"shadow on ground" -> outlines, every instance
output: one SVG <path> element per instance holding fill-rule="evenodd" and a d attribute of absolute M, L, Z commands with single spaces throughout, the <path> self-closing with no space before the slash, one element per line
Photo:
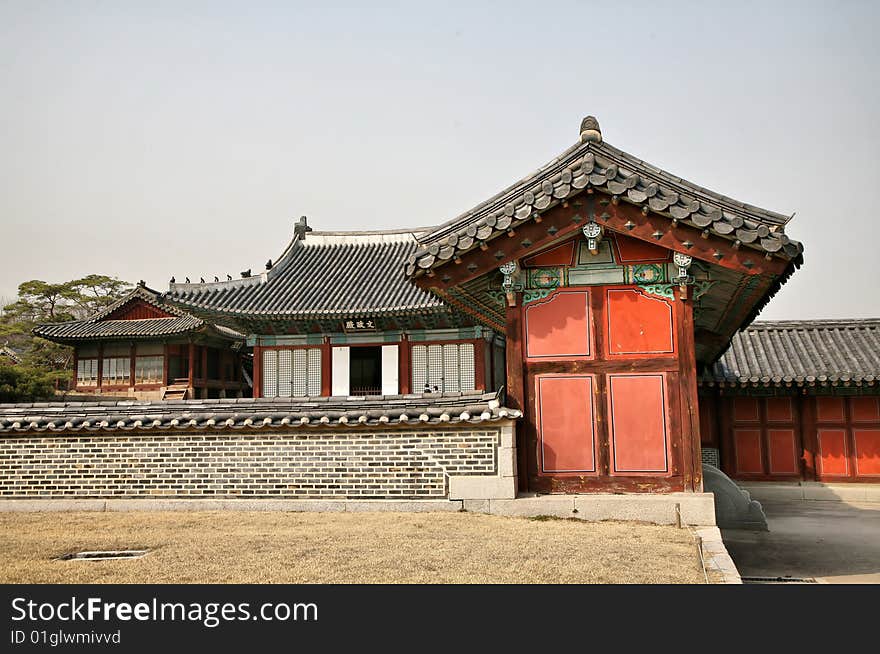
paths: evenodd
<path fill-rule="evenodd" d="M 723 540 L 743 577 L 779 577 L 812 578 L 833 583 L 880 583 L 880 504 L 849 504 L 841 502 L 796 500 L 784 502 L 762 502 L 767 516 L 770 532 L 735 529 L 722 529 Z"/>

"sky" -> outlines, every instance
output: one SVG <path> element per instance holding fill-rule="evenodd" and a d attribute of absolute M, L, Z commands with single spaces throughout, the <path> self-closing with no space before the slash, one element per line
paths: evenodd
<path fill-rule="evenodd" d="M 785 231 L 805 244 L 805 264 L 762 312 L 763 319 L 880 317 L 876 241 L 880 219 L 874 192 L 880 179 L 880 2 L 432 2 L 428 3 L 168 2 L 0 1 L 0 298 L 12 299 L 21 280 L 63 281 L 98 272 L 165 290 L 171 277 L 213 280 L 262 266 L 283 251 L 301 214 L 317 230 L 415 228 L 446 222 L 541 166 L 577 141 L 581 117 L 595 114 L 607 142 L 663 169 L 744 202 L 794 216 Z"/>

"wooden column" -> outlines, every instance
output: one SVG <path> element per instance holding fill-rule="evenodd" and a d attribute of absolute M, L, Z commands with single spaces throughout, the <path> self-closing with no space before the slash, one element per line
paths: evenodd
<path fill-rule="evenodd" d="M 73 383 L 71 387 L 75 390 L 79 387 L 78 380 L 78 350 L 76 346 L 74 346 L 73 351 L 72 365 L 73 367 Z"/>
<path fill-rule="evenodd" d="M 136 344 L 132 342 L 130 350 L 130 378 L 129 387 L 134 388 L 136 384 Z"/>
<path fill-rule="evenodd" d="M 208 376 L 208 348 L 205 346 L 200 346 L 200 359 L 201 363 L 200 367 L 201 373 L 201 379 L 207 382 Z"/>
<path fill-rule="evenodd" d="M 520 410 L 524 410 L 524 367 L 522 341 L 522 315 L 520 306 L 522 293 L 517 293 L 517 306 L 512 307 L 508 306 L 506 312 L 506 364 L 507 368 L 506 391 L 506 405 Z"/>
<path fill-rule="evenodd" d="M 321 347 L 321 395 L 327 397 L 332 396 L 332 350 L 329 337 L 325 336 Z"/>
<path fill-rule="evenodd" d="M 481 389 L 484 393 L 488 391 L 486 380 L 486 359 L 485 350 L 486 342 L 484 338 L 480 338 L 475 341 L 474 346 L 475 384 L 475 389 Z"/>
<path fill-rule="evenodd" d="M 163 370 L 161 384 L 167 388 L 169 381 L 169 347 L 168 343 L 163 343 Z"/>
<path fill-rule="evenodd" d="M 718 436 L 720 443 L 721 469 L 724 473 L 733 479 L 735 472 L 735 458 L 733 421 L 734 417 L 733 410 L 733 396 L 724 396 L 723 391 L 719 393 L 719 427 Z"/>
<path fill-rule="evenodd" d="M 258 398 L 262 397 L 262 348 L 260 345 L 256 344 L 253 349 L 253 384 L 252 395 L 254 398 Z"/>
<path fill-rule="evenodd" d="M 188 380 L 187 384 L 188 388 L 193 389 L 194 387 L 194 376 L 195 354 L 195 346 L 191 341 L 188 345 Z"/>
<path fill-rule="evenodd" d="M 515 306 L 507 306 L 506 311 L 506 359 L 507 377 L 505 386 L 506 396 L 505 405 L 525 412 L 524 369 L 522 335 L 522 293 L 516 293 Z M 518 476 L 518 491 L 523 492 L 528 490 L 528 482 L 527 451 L 525 439 L 525 432 L 521 421 L 517 421 L 515 428 L 516 432 Z"/>
<path fill-rule="evenodd" d="M 713 388 L 710 399 L 711 403 L 712 438 L 711 440 L 712 446 L 719 450 L 719 461 L 722 455 L 722 447 L 721 436 L 722 432 L 721 413 L 721 398 L 718 388 Z"/>
<path fill-rule="evenodd" d="M 801 418 L 800 422 L 801 440 L 803 448 L 803 476 L 806 481 L 818 481 L 818 474 L 816 460 L 819 453 L 818 442 L 818 435 L 816 423 L 816 403 L 814 397 L 802 393 L 798 395 L 796 400 Z"/>
<path fill-rule="evenodd" d="M 693 289 L 688 288 L 689 300 L 678 300 L 680 317 L 679 326 L 679 364 L 682 413 L 681 417 L 682 463 L 686 490 L 702 491 L 702 465 L 698 391 L 694 337 L 693 304 L 692 297 Z"/>
<path fill-rule="evenodd" d="M 103 376 L 103 343 L 99 343 L 98 346 L 97 374 L 96 388 L 99 392 L 102 388 Z"/>
<path fill-rule="evenodd" d="M 399 363 L 398 380 L 400 394 L 404 395 L 412 393 L 411 384 L 412 375 L 411 372 L 411 347 L 408 335 L 404 333 L 399 344 L 399 355 L 398 359 Z"/>

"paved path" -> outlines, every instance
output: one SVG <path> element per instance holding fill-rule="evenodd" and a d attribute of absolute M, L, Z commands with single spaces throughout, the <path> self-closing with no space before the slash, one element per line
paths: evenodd
<path fill-rule="evenodd" d="M 823 501 L 763 502 L 771 532 L 759 532 L 744 530 L 723 530 L 724 542 L 743 577 L 775 577 L 816 578 L 819 582 L 840 583 L 880 583 L 880 506 L 876 503 L 863 503 L 859 504 Z"/>

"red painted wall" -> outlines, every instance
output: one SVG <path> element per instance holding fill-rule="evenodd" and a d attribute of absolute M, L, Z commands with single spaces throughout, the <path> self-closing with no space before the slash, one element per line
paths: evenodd
<path fill-rule="evenodd" d="M 163 318 L 173 317 L 172 314 L 163 311 L 147 303 L 140 300 L 134 300 L 118 308 L 103 320 L 137 320 Z"/>
<path fill-rule="evenodd" d="M 525 267 L 563 266 L 574 265 L 575 249 L 576 242 L 573 240 L 556 247 L 550 249 L 540 254 L 525 259 L 523 263 Z"/>
<path fill-rule="evenodd" d="M 613 238 L 617 255 L 617 261 L 624 264 L 643 263 L 654 263 L 667 262 L 671 260 L 671 254 L 668 249 L 636 239 L 630 238 L 620 234 L 615 234 Z"/>
<path fill-rule="evenodd" d="M 739 396 L 729 397 L 713 395 L 700 398 L 700 413 L 707 422 L 712 414 L 718 417 L 714 421 L 720 428 L 717 446 L 721 449 L 722 467 L 730 477 L 744 480 L 787 481 L 794 479 L 816 480 L 830 482 L 880 482 L 880 396 L 843 397 L 835 396 L 805 396 L 793 387 L 790 395 L 765 398 Z"/>

